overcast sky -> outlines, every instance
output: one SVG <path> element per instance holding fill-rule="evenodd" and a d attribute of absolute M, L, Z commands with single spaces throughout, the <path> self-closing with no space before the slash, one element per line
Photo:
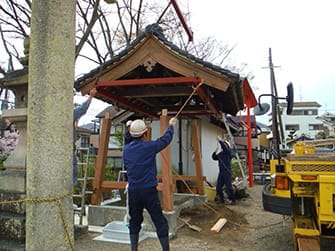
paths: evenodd
<path fill-rule="evenodd" d="M 250 82 L 258 99 L 259 94 L 270 93 L 270 76 L 268 67 L 269 63 L 269 48 L 272 48 L 272 60 L 274 65 L 279 67 L 275 69 L 275 75 L 279 96 L 286 97 L 286 85 L 290 82 L 294 84 L 295 101 L 316 101 L 322 106 L 319 110 L 320 115 L 326 112 L 335 113 L 334 85 L 335 81 L 335 36 L 334 29 L 335 19 L 333 1 L 329 0 L 312 1 L 308 0 L 283 0 L 279 1 L 265 0 L 209 0 L 205 1 L 195 0 L 189 0 L 187 5 L 183 0 L 177 0 L 182 11 L 192 13 L 188 23 L 194 34 L 194 38 L 213 36 L 223 44 L 236 45 L 231 55 L 232 63 L 238 65 L 244 62 L 248 65 L 247 69 L 256 77 Z"/>
<path fill-rule="evenodd" d="M 238 62 L 248 63 L 248 70 L 254 74 L 255 78 L 252 82 L 256 95 L 263 93 L 270 93 L 270 80 L 269 69 L 263 68 L 268 66 L 269 48 L 272 48 L 272 59 L 274 66 L 281 66 L 275 69 L 275 74 L 279 95 L 286 97 L 286 85 L 290 82 L 294 84 L 295 101 L 315 101 L 322 105 L 319 113 L 330 112 L 335 113 L 334 85 L 335 81 L 335 37 L 334 30 L 335 18 L 333 1 L 287 0 L 276 1 L 266 0 L 256 0 L 250 1 L 236 0 L 232 1 L 224 0 L 210 0 L 205 2 L 192 0 L 188 7 L 191 13 L 191 26 L 194 32 L 194 36 L 211 35 L 221 41 L 232 45 L 238 44 L 230 56 Z"/>

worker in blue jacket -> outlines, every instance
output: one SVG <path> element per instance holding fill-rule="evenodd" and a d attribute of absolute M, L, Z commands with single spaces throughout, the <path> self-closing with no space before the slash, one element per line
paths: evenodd
<path fill-rule="evenodd" d="M 75 143 L 77 139 L 76 132 L 77 125 L 79 120 L 87 111 L 90 105 L 93 98 L 97 92 L 96 88 L 92 88 L 89 93 L 89 95 L 86 101 L 85 101 L 80 105 L 75 107 L 73 111 L 73 163 L 72 161 L 73 169 L 73 185 L 74 187 L 77 183 L 78 175 L 78 160 L 76 154 L 76 147 Z"/>
<path fill-rule="evenodd" d="M 158 186 L 156 160 L 156 154 L 158 153 L 168 146 L 172 140 L 174 132 L 174 126 L 176 123 L 176 118 L 171 118 L 169 121 L 169 125 L 166 131 L 160 138 L 150 141 L 145 141 L 147 127 L 144 121 L 139 119 L 132 121 L 130 128 L 130 133 L 133 138 L 131 142 L 125 145 L 123 155 L 124 165 L 127 166 L 128 184 L 128 203 L 130 219 L 129 222 L 129 229 L 131 245 L 131 250 L 136 251 L 137 249 L 139 234 L 143 220 L 143 210 L 146 209 L 150 215 L 155 226 L 157 235 L 161 244 L 163 251 L 169 251 L 169 228 L 167 220 L 163 214 L 156 186 Z"/>
<path fill-rule="evenodd" d="M 232 149 L 229 142 L 227 140 L 223 140 L 219 135 L 217 138 L 219 143 L 218 148 L 214 151 L 212 155 L 212 159 L 218 161 L 219 169 L 218 178 L 217 176 L 216 192 L 219 202 L 224 203 L 224 199 L 223 188 L 225 185 L 228 193 L 228 196 L 231 201 L 230 205 L 234 205 L 236 204 L 235 191 L 233 188 L 232 184 L 231 167 L 232 153 Z"/>

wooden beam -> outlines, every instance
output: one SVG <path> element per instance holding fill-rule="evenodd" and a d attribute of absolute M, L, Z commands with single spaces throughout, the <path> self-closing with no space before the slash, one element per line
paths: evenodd
<path fill-rule="evenodd" d="M 172 212 L 173 210 L 173 204 L 172 183 L 172 172 L 171 165 L 172 167 L 171 158 L 171 148 L 170 143 L 166 148 L 161 151 L 161 165 L 162 173 L 163 189 L 162 194 L 163 192 L 163 210 L 166 212 Z M 167 110 L 162 109 L 162 114 L 160 117 L 160 134 L 163 135 L 166 130 L 168 126 L 168 123 Z"/>
<path fill-rule="evenodd" d="M 125 189 L 125 188 L 127 184 L 127 182 L 121 181 L 123 182 L 119 181 L 103 181 L 101 185 L 102 188 L 105 189 L 111 189 L 109 190 L 116 189 Z"/>
<path fill-rule="evenodd" d="M 155 85 L 177 84 L 198 84 L 201 80 L 197 77 L 170 77 L 166 78 L 150 78 L 132 79 L 118 80 L 100 81 L 96 83 L 96 87 L 115 87 L 134 86 Z"/>
<path fill-rule="evenodd" d="M 201 195 L 204 195 L 204 189 L 203 174 L 201 156 L 200 141 L 197 123 L 197 120 L 192 120 L 192 142 L 194 151 L 195 161 L 196 172 L 197 182 L 197 186 L 199 189 L 198 193 Z"/>
<path fill-rule="evenodd" d="M 110 114 L 106 113 L 104 118 L 102 120 L 102 125 L 100 135 L 100 139 L 97 158 L 96 161 L 96 167 L 94 179 L 92 183 L 93 188 L 93 192 L 91 201 L 92 205 L 99 205 L 101 202 L 102 189 L 101 185 L 103 181 L 104 178 L 105 168 L 107 157 L 108 147 L 110 136 L 111 127 L 111 123 Z"/>
<path fill-rule="evenodd" d="M 216 233 L 220 232 L 220 231 L 225 224 L 226 224 L 227 220 L 228 219 L 222 218 L 221 217 L 211 229 L 211 232 L 215 232 Z"/>
<path fill-rule="evenodd" d="M 200 86 L 197 90 L 197 92 L 199 96 L 203 101 L 208 108 L 216 115 L 220 115 L 219 110 L 216 106 L 214 102 L 213 102 L 211 97 L 206 93 L 203 87 L 204 86 Z"/>
<path fill-rule="evenodd" d="M 135 86 L 137 87 L 132 86 L 127 88 L 119 88 L 117 91 L 118 95 L 125 97 L 162 97 L 168 96 L 169 97 L 178 96 L 176 97 L 183 96 L 187 96 L 187 98 L 192 91 L 192 89 L 191 85 L 178 85 L 176 86 Z"/>
<path fill-rule="evenodd" d="M 156 114 L 145 110 L 131 103 L 126 99 L 116 95 L 114 95 L 111 93 L 103 89 L 99 88 L 97 88 L 98 95 L 113 102 L 118 103 L 118 106 L 122 106 L 126 107 L 131 110 L 142 114 L 147 116 L 150 117 L 158 118 L 159 116 Z"/>

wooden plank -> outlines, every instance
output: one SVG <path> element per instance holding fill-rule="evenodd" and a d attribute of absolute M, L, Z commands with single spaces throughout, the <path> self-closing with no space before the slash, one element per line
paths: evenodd
<path fill-rule="evenodd" d="M 196 173 L 197 181 L 198 192 L 200 195 L 204 195 L 204 183 L 202 177 L 203 177 L 203 173 L 201 157 L 200 141 L 199 136 L 198 128 L 197 124 L 197 120 L 193 120 L 192 123 L 192 140 L 194 152 L 195 160 Z"/>
<path fill-rule="evenodd" d="M 298 248 L 299 251 L 313 251 L 320 250 L 320 243 L 318 239 L 314 238 L 308 238 L 300 237 L 296 237 Z"/>
<path fill-rule="evenodd" d="M 124 181 L 120 182 L 122 181 L 102 181 L 101 186 L 102 189 L 103 187 L 103 190 L 110 189 L 108 190 L 117 189 L 125 189 L 125 188 L 127 184 L 128 183 Z"/>
<path fill-rule="evenodd" d="M 163 191 L 162 190 L 163 198 L 163 210 L 166 212 L 172 212 L 173 210 L 173 204 L 172 183 L 172 171 L 171 152 L 171 148 L 170 143 L 166 148 L 161 151 L 161 167 L 162 171 Z M 166 130 L 168 126 L 168 123 L 167 110 L 165 109 L 162 110 L 162 114 L 160 117 L 160 134 L 163 135 Z"/>
<path fill-rule="evenodd" d="M 216 233 L 220 232 L 220 231 L 225 224 L 226 224 L 227 220 L 228 219 L 222 218 L 220 218 L 210 230 L 212 232 Z"/>
<path fill-rule="evenodd" d="M 102 126 L 100 134 L 100 139 L 97 158 L 96 161 L 96 167 L 94 179 L 92 183 L 93 189 L 93 193 L 91 201 L 92 205 L 99 205 L 101 202 L 102 189 L 101 186 L 102 183 L 104 178 L 105 168 L 107 157 L 108 147 L 110 135 L 111 125 L 110 113 L 106 113 L 105 116 L 106 117 L 102 119 Z"/>
<path fill-rule="evenodd" d="M 151 78 L 131 79 L 113 80 L 105 81 L 101 81 L 97 82 L 96 87 L 115 86 L 119 86 L 117 87 L 124 86 L 132 86 L 141 85 L 139 86 L 151 85 L 156 84 L 154 85 L 158 85 L 175 84 L 173 85 L 182 84 L 187 84 L 191 83 L 196 84 L 200 82 L 200 79 L 197 77 L 168 77 L 162 78 Z"/>

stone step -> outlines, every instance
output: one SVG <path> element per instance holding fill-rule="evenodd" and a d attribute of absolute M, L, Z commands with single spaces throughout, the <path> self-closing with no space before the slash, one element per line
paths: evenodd
<path fill-rule="evenodd" d="M 25 249 L 25 244 L 24 242 L 20 243 L 16 241 L 11 241 L 1 240 L 0 238 L 0 250 L 3 251 L 24 251 Z"/>
<path fill-rule="evenodd" d="M 25 169 L 7 169 L 4 171 L 0 171 L 0 191 L 4 191 L 17 192 L 25 193 L 26 191 L 26 174 Z"/>
<path fill-rule="evenodd" d="M 4 212 L 0 212 L 0 240 L 12 241 L 20 243 L 24 243 L 25 241 L 25 224 L 26 220 L 24 215 L 18 214 L 8 213 Z"/>
<path fill-rule="evenodd" d="M 25 214 L 26 206 L 24 202 L 18 203 L 14 201 L 17 201 L 26 198 L 26 193 L 16 192 L 0 191 L 0 201 L 5 204 L 0 204 L 0 212 L 5 212 L 23 215 Z M 4 203 L 4 202 L 8 202 L 9 203 Z"/>

